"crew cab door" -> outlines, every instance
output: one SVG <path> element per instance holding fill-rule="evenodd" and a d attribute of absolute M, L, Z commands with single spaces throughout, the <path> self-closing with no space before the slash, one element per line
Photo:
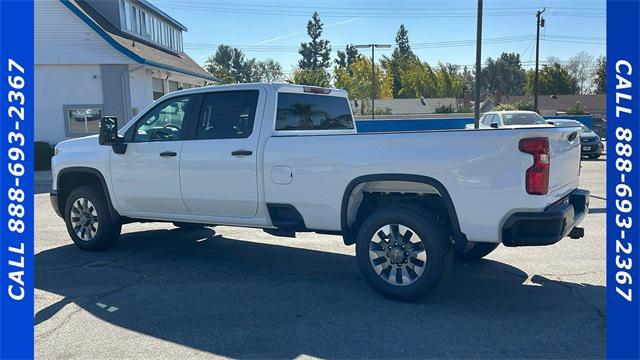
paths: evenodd
<path fill-rule="evenodd" d="M 258 189 L 257 156 L 259 133 L 265 97 L 257 90 L 219 91 L 202 94 L 201 106 L 193 140 L 185 141 L 181 152 L 180 175 L 183 200 L 192 215 L 239 218 L 251 218 L 256 215 L 258 206 Z"/>
<path fill-rule="evenodd" d="M 188 213 L 180 193 L 179 161 L 187 125 L 191 119 L 195 106 L 194 96 L 187 95 L 168 99 L 155 106 L 136 122 L 125 134 L 125 140 L 127 147 L 125 154 L 112 153 L 110 163 L 112 182 L 117 202 L 125 214 L 134 213 L 151 213 L 184 214 Z"/>

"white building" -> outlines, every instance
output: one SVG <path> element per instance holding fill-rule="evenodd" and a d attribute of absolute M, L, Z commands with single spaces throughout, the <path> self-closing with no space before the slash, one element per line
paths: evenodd
<path fill-rule="evenodd" d="M 122 124 L 153 101 L 166 93 L 183 88 L 202 86 L 215 80 L 206 71 L 183 52 L 182 32 L 188 30 L 185 26 L 145 0 L 38 0 L 35 4 L 35 140 L 42 140 L 53 144 L 69 138 L 97 133 L 99 120 L 104 115 L 116 115 Z"/>

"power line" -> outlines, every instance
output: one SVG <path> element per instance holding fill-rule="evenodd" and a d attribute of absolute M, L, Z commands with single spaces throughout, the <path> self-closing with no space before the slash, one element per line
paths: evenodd
<path fill-rule="evenodd" d="M 276 16 L 287 16 L 308 17 L 311 10 L 328 9 L 322 12 L 323 17 L 335 17 L 340 18 L 358 16 L 362 17 L 383 18 L 466 18 L 475 16 L 475 12 L 468 8 L 448 9 L 437 9 L 419 8 L 403 9 L 399 8 L 333 7 L 311 6 L 298 6 L 289 4 L 282 6 L 258 4 L 205 3 L 199 2 L 165 0 L 162 7 L 191 11 L 257 15 Z M 494 8 L 484 16 L 504 17 L 509 16 L 529 16 L 533 13 L 525 8 Z M 553 14 L 559 16 L 582 17 L 604 17 L 603 13 L 580 9 L 567 9 L 572 11 L 565 12 L 559 8 Z"/>
<path fill-rule="evenodd" d="M 569 35 L 546 35 L 541 38 L 541 41 L 546 41 L 566 43 L 587 44 L 604 44 L 605 38 L 575 36 Z M 470 39 L 468 40 L 459 40 L 428 42 L 418 42 L 411 44 L 411 48 L 416 50 L 425 49 L 473 46 L 476 40 Z M 298 52 L 299 45 L 227 45 L 235 47 L 247 52 Z M 535 40 L 534 35 L 517 35 L 519 36 L 498 37 L 482 39 L 484 44 L 498 44 L 522 42 Z M 185 43 L 185 48 L 200 50 L 215 50 L 221 44 L 203 43 Z M 331 44 L 334 49 L 346 47 L 349 44 Z"/>

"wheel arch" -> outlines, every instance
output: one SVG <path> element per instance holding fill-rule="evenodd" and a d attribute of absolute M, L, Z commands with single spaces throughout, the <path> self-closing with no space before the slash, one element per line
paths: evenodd
<path fill-rule="evenodd" d="M 97 183 L 101 188 L 105 197 L 111 218 L 115 223 L 119 223 L 122 221 L 121 217 L 114 207 L 112 203 L 108 186 L 103 174 L 97 169 L 89 167 L 70 167 L 61 169 L 58 173 L 56 178 L 57 190 L 57 206 L 61 214 L 64 214 L 65 201 L 73 189 L 81 185 L 95 184 Z M 68 180 L 71 175 L 73 180 L 70 185 Z"/>
<path fill-rule="evenodd" d="M 349 215 L 352 210 L 351 198 L 358 185 L 375 182 L 397 181 L 422 184 L 435 189 L 442 200 L 449 219 L 453 237 L 456 246 L 465 246 L 467 241 L 466 235 L 462 232 L 455 207 L 449 193 L 443 184 L 437 180 L 431 177 L 420 175 L 387 173 L 389 174 L 374 174 L 361 176 L 354 179 L 348 184 L 344 192 L 341 205 L 341 229 L 343 236 L 344 243 L 348 245 L 354 244 L 356 235 L 353 228 L 349 226 Z"/>

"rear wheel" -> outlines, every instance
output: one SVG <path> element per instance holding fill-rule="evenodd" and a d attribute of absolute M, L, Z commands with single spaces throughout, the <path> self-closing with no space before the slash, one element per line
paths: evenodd
<path fill-rule="evenodd" d="M 602 155 L 597 154 L 593 154 L 588 156 L 590 160 L 591 159 L 597 159 Z"/>
<path fill-rule="evenodd" d="M 455 258 L 466 261 L 472 261 L 480 259 L 489 254 L 499 246 L 499 243 L 490 243 L 477 242 L 473 243 L 468 243 L 466 248 L 461 251 L 455 248 Z"/>
<path fill-rule="evenodd" d="M 360 227 L 356 243 L 356 254 L 359 267 L 364 279 L 379 293 L 394 300 L 409 301 L 416 300 L 430 293 L 450 271 L 452 264 L 452 245 L 442 227 L 433 214 L 417 206 L 392 206 L 378 210 L 367 218 Z"/>
<path fill-rule="evenodd" d="M 114 223 L 111 218 L 109 211 L 109 206 L 102 191 L 98 186 L 92 185 L 83 185 L 71 191 L 66 201 L 64 215 L 67 230 L 74 243 L 81 249 L 91 251 L 103 250 L 114 245 L 119 237 L 121 229 L 121 224 Z"/>

